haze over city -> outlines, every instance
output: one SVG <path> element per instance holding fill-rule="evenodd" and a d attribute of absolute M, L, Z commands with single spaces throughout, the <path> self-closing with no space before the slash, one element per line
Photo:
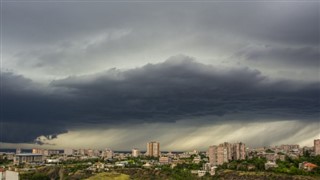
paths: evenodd
<path fill-rule="evenodd" d="M 209 145 L 227 142 L 245 142 L 247 146 L 279 145 L 285 143 L 312 146 L 313 140 L 320 138 L 320 118 L 319 26 L 319 1 L 275 1 L 271 2 L 257 1 L 211 1 L 196 2 L 126 1 L 1 1 L 1 107 L 0 148 L 28 148 L 39 147 L 55 149 L 72 148 L 104 148 L 109 147 L 115 150 L 130 150 L 134 147 L 144 150 L 148 141 L 159 141 L 163 151 L 207 150 Z"/>

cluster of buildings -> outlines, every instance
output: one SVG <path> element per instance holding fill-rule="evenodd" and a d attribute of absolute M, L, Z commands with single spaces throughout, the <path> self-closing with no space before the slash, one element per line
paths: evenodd
<path fill-rule="evenodd" d="M 103 149 L 105 150 L 87 149 L 72 150 L 72 154 L 70 149 L 65 149 L 64 151 L 64 155 L 66 155 L 65 159 L 69 159 L 73 157 L 76 157 L 81 159 L 96 158 L 101 158 L 105 160 L 119 159 L 123 159 L 130 156 L 132 156 L 126 153 L 115 153 L 112 149 L 108 148 Z M 68 157 L 69 156 L 71 157 Z"/>
<path fill-rule="evenodd" d="M 47 149 L 36 148 L 32 149 L 31 153 L 22 153 L 21 149 L 19 147 L 16 151 L 16 153 L 13 159 L 13 163 L 14 165 L 27 164 L 38 164 L 42 163 L 46 160 L 50 162 L 56 162 L 56 160 L 52 160 L 45 157 L 49 157 L 55 155 L 59 155 L 61 151 L 57 150 Z"/>
<path fill-rule="evenodd" d="M 244 160 L 246 157 L 246 149 L 245 144 L 241 142 L 232 144 L 227 142 L 225 142 L 223 143 L 218 145 L 214 145 L 210 146 L 208 152 L 209 160 L 210 164 L 214 166 L 218 165 L 222 165 L 223 163 L 227 163 L 232 160 Z"/>

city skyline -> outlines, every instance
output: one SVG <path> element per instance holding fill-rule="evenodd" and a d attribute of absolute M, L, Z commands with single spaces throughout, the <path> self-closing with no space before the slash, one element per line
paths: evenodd
<path fill-rule="evenodd" d="M 205 151 L 209 152 L 211 148 L 216 149 L 220 147 L 220 150 L 224 149 L 229 153 L 225 154 L 226 158 L 230 160 L 234 157 L 237 159 L 242 158 L 243 160 L 243 153 L 238 154 L 230 153 L 236 149 L 243 151 L 258 149 L 279 148 L 284 149 L 282 150 L 288 151 L 291 149 L 296 149 L 311 148 L 316 155 L 320 155 L 320 139 L 314 139 L 312 142 L 312 146 L 302 146 L 296 143 L 291 144 L 287 143 L 275 145 L 267 145 L 256 147 L 252 147 L 246 146 L 245 142 L 232 142 L 222 141 L 214 143 L 207 145 L 207 149 Z M 160 148 L 160 142 L 156 141 L 145 142 L 145 148 L 141 148 L 133 147 L 131 149 L 127 149 L 126 152 L 130 152 L 136 155 L 142 155 L 142 153 L 147 156 L 155 156 L 153 157 L 161 156 L 161 152 L 184 152 L 182 151 L 178 151 L 164 150 Z M 77 148 L 74 148 L 71 147 L 62 149 L 49 149 L 42 147 L 35 147 L 35 146 L 31 149 L 25 149 L 28 150 L 32 150 L 31 152 L 34 154 L 42 154 L 46 153 L 48 154 L 47 150 L 52 151 L 55 155 L 60 150 L 64 150 L 66 154 L 73 154 L 72 150 L 76 150 Z M 108 147 L 105 147 L 100 149 L 90 148 L 79 148 L 77 150 L 99 150 L 107 152 L 119 151 Z M 22 153 L 22 148 L 19 147 L 15 149 L 16 154 Z M 197 151 L 200 149 L 189 149 L 188 151 L 205 152 L 203 151 Z"/>
<path fill-rule="evenodd" d="M 202 148 L 186 149 L 182 150 L 178 149 L 164 149 L 159 147 L 164 145 L 161 142 L 155 141 L 144 142 L 144 147 L 130 147 L 127 149 L 116 149 L 108 147 L 97 148 L 93 147 L 70 147 L 72 146 L 58 148 L 53 146 L 46 146 L 35 144 L 28 144 L 31 145 L 21 149 L 21 146 L 17 146 L 4 148 L 0 148 L 0 150 L 10 150 L 10 152 L 15 149 L 15 152 L 20 152 L 23 150 L 31 150 L 32 153 L 39 154 L 43 154 L 43 152 L 47 150 L 55 152 L 63 150 L 68 152 L 67 154 L 72 151 L 77 150 L 95 150 L 115 152 L 130 152 L 133 154 L 138 154 L 143 155 L 142 154 L 149 156 L 160 157 L 162 152 L 185 152 L 190 151 L 209 152 L 211 147 L 219 148 L 225 149 L 228 151 L 232 150 L 233 146 L 237 144 L 243 145 L 243 150 L 254 149 L 258 149 L 265 148 L 263 149 L 282 147 L 280 148 L 286 149 L 285 147 L 289 148 L 289 149 L 293 147 L 299 149 L 308 148 L 312 148 L 316 155 L 320 154 L 320 139 L 315 139 L 307 144 L 309 144 L 309 146 L 296 143 L 287 143 L 270 145 L 254 146 L 248 146 L 242 141 L 233 141 L 235 142 L 226 141 L 214 142 L 205 146 L 207 148 Z M 157 155 L 154 155 L 153 145 L 157 147 L 155 151 Z M 231 152 L 230 156 L 228 153 L 228 158 L 234 155 Z M 148 148 L 151 149 L 151 151 L 148 151 Z M 37 153 L 38 150 L 42 153 Z M 228 147 L 231 146 L 231 149 Z"/>
<path fill-rule="evenodd" d="M 138 175 L 139 179 L 145 179 L 153 175 L 145 173 L 153 169 L 157 171 L 158 178 L 160 173 L 164 173 L 168 176 L 176 177 L 178 176 L 196 179 L 213 176 L 218 177 L 226 173 L 226 169 L 233 172 L 232 177 L 240 177 L 247 173 L 246 178 L 250 177 L 249 174 L 255 179 L 265 179 L 264 177 L 269 176 L 286 178 L 298 176 L 316 180 L 319 175 L 320 139 L 313 139 L 314 147 L 301 147 L 297 144 L 286 144 L 279 146 L 274 146 L 254 148 L 246 147 L 245 143 L 241 142 L 236 143 L 224 142 L 217 145 L 210 145 L 207 151 L 203 152 L 196 150 L 180 152 L 165 152 L 160 149 L 160 142 L 151 141 L 146 143 L 147 151 L 141 154 L 139 149 L 135 148 L 130 151 L 124 152 L 114 151 L 110 148 L 100 149 L 64 149 L 63 151 L 51 149 L 33 148 L 31 153 L 19 148 L 14 152 L 7 151 L 2 153 L 0 150 L 1 163 L 4 164 L 0 169 L 0 178 L 6 180 L 15 180 L 33 178 L 41 169 L 42 175 L 38 174 L 36 179 L 44 179 L 46 177 L 55 177 L 58 175 L 50 173 L 54 169 L 63 167 L 69 169 L 77 167 L 77 171 L 67 171 L 67 173 L 59 173 L 59 177 L 74 177 L 76 174 L 79 179 L 80 171 L 85 170 L 86 173 L 81 173 L 81 179 L 91 176 L 100 177 L 97 179 L 105 179 L 115 172 L 124 172 L 121 176 L 127 178 Z M 32 171 L 27 167 L 31 165 L 33 166 Z M 179 172 L 180 168 L 184 173 Z M 164 177 L 159 179 L 168 179 Z"/>
<path fill-rule="evenodd" d="M 297 2 L 293 1 L 283 2 L 245 1 L 209 2 L 177 1 L 173 2 L 149 1 L 118 2 L 104 1 L 87 2 L 83 1 L 29 1 L 24 2 L 16 1 L 1 1 L 1 77 L 0 148 L 23 148 L 40 147 L 52 149 L 77 148 L 110 148 L 120 150 L 145 147 L 146 142 L 154 141 L 161 142 L 161 149 L 181 151 L 195 149 L 204 150 L 216 142 L 245 142 L 246 146 L 257 147 L 265 145 L 296 144 L 311 146 L 314 139 L 320 139 L 320 93 L 319 11 L 320 3 L 315 1 Z"/>

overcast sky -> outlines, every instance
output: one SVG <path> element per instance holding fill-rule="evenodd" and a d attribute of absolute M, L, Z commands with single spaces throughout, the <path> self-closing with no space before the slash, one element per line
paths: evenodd
<path fill-rule="evenodd" d="M 144 150 L 146 142 L 153 140 L 160 141 L 162 150 L 188 150 L 195 149 L 206 150 L 209 145 L 221 143 L 225 141 L 234 142 L 242 141 L 250 146 L 256 146 L 295 143 L 311 146 L 314 138 L 320 138 L 320 54 L 319 49 L 320 5 L 319 1 L 279 1 L 267 2 L 259 1 L 171 2 L 149 1 L 132 2 L 110 1 L 8 1 L 2 2 L 1 12 L 2 24 L 1 111 L 0 148 L 11 147 L 33 147 L 35 142 L 47 148 L 111 148 L 117 150 L 128 150 L 134 147 Z"/>

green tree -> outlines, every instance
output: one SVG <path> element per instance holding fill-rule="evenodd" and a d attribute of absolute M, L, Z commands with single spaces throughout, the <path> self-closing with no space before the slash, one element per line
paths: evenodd
<path fill-rule="evenodd" d="M 268 149 L 267 148 L 266 153 L 274 153 L 274 151 L 270 149 Z"/>

